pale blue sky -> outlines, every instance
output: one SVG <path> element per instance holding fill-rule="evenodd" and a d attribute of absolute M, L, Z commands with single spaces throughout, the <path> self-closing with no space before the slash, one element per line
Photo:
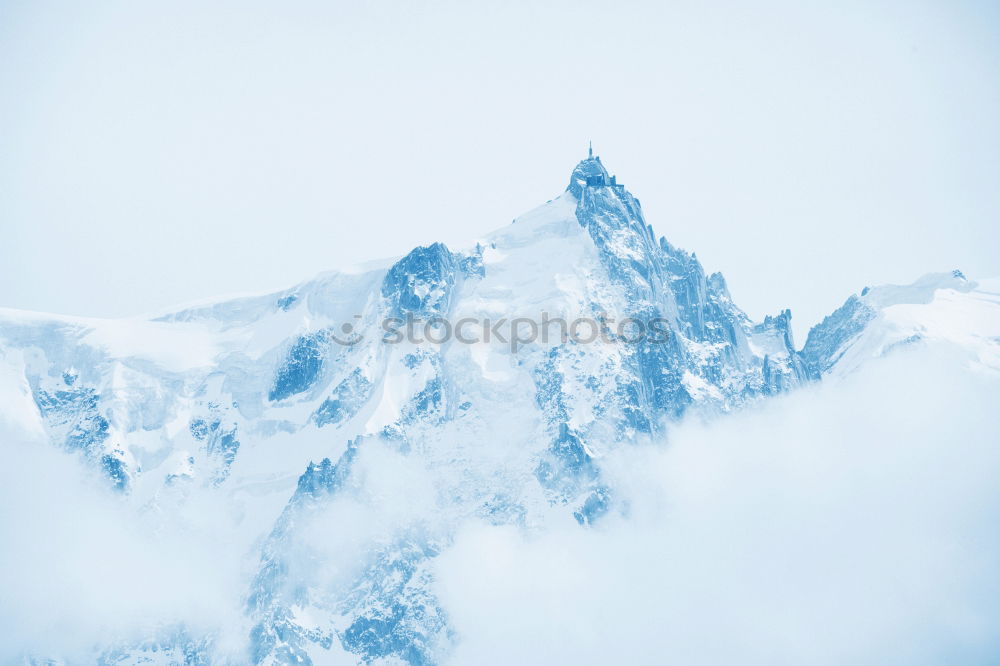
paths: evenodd
<path fill-rule="evenodd" d="M 925 272 L 962 268 L 971 276 L 1000 275 L 1000 14 L 995 3 L 941 2 L 733 3 L 669 2 L 382 2 L 378 3 L 258 2 L 0 2 L 0 306 L 103 316 L 132 314 L 218 294 L 284 287 L 328 268 L 406 252 L 415 245 L 478 237 L 561 192 L 590 138 L 606 163 L 639 198 L 654 230 L 726 275 L 736 300 L 755 317 L 791 306 L 799 344 L 808 327 L 865 284 L 911 281 Z"/>

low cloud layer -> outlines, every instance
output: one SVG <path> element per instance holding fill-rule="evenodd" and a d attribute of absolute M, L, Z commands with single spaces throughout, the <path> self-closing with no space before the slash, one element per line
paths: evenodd
<path fill-rule="evenodd" d="M 926 350 L 893 355 L 840 382 L 814 386 L 706 424 L 693 418 L 673 430 L 662 444 L 628 447 L 601 462 L 623 511 L 614 512 L 591 529 L 581 529 L 566 511 L 552 511 L 547 524 L 536 530 L 470 524 L 459 530 L 453 545 L 433 561 L 436 590 L 456 640 L 446 664 L 787 664 L 988 663 L 1000 652 L 1000 485 L 995 482 L 1000 463 L 1000 377 L 964 369 L 963 361 Z M 179 518 L 134 508 L 99 486 L 75 459 L 23 430 L 5 426 L 0 484 L 0 660 L 6 664 L 27 651 L 89 663 L 94 645 L 141 641 L 182 621 L 193 635 L 214 635 L 216 656 L 242 662 L 249 630 L 241 605 L 256 559 L 229 539 L 233 517 L 192 496 Z M 305 557 L 289 560 L 292 573 L 322 589 L 349 577 L 366 549 L 401 529 L 432 523 L 436 479 L 412 458 L 374 448 L 360 456 L 351 491 L 304 527 Z M 334 648 L 317 651 L 317 663 L 349 663 L 354 658 Z"/>
<path fill-rule="evenodd" d="M 925 350 L 880 361 L 841 383 L 814 387 L 706 425 L 690 422 L 674 430 L 666 447 L 630 449 L 607 463 L 630 506 L 629 517 L 616 516 L 594 530 L 582 530 L 569 523 L 535 534 L 484 526 L 469 527 L 439 562 L 440 593 L 460 639 L 450 664 L 788 664 L 985 663 L 1000 655 L 1000 484 L 995 480 L 1000 461 L 1000 379 L 963 370 L 961 363 Z"/>
<path fill-rule="evenodd" d="M 244 592 L 240 569 L 240 554 L 225 544 L 225 516 L 214 516 L 207 505 L 193 511 L 201 513 L 199 522 L 187 521 L 182 525 L 156 511 L 137 510 L 106 488 L 77 458 L 9 427 L 0 436 L 4 458 L 0 473 L 0 663 L 17 663 L 23 653 L 67 659 L 71 663 L 92 663 L 97 649 L 118 643 L 140 642 L 177 630 L 182 624 L 194 635 L 226 629 L 240 633 L 235 638 L 224 631 L 220 636 L 220 645 L 237 639 L 241 648 L 246 635 L 239 616 L 239 596 Z"/>

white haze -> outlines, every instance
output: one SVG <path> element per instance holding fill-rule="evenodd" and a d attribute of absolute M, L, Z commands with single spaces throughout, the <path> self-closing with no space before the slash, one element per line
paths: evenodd
<path fill-rule="evenodd" d="M 814 386 L 708 423 L 693 418 L 673 429 L 664 445 L 629 447 L 602 462 L 629 514 L 610 516 L 592 529 L 581 529 L 566 512 L 555 512 L 541 530 L 468 524 L 434 563 L 439 597 L 455 631 L 456 646 L 447 664 L 787 664 L 985 663 L 1000 651 L 1000 532 L 1000 486 L 995 482 L 1000 463 L 1000 377 L 967 369 L 965 359 L 924 351 L 897 354 L 837 383 Z M 180 525 L 156 513 L 138 513 L 110 493 L 81 480 L 86 474 L 73 457 L 7 427 L 0 481 L 0 663 L 26 651 L 82 659 L 99 640 L 148 638 L 153 629 L 184 621 L 193 634 L 222 630 L 216 648 L 231 656 L 245 647 L 249 627 L 239 613 L 255 557 L 227 544 L 226 512 L 204 505 L 185 507 L 185 515 L 201 515 L 197 524 Z M 292 549 L 291 573 L 323 588 L 349 579 L 361 552 L 401 529 L 444 528 L 434 514 L 434 475 L 415 459 L 363 448 L 347 492 L 303 532 Z M 335 648 L 316 663 L 351 662 Z"/>
<path fill-rule="evenodd" d="M 184 625 L 193 633 L 218 631 L 222 647 L 242 642 L 245 632 L 239 617 L 239 600 L 245 589 L 241 574 L 241 557 L 226 545 L 225 516 L 215 514 L 210 506 L 198 506 L 199 521 L 180 525 L 169 516 L 136 510 L 110 491 L 78 459 L 6 426 L 0 434 L 4 462 L 0 471 L 0 663 L 14 663 L 23 652 L 67 659 L 72 663 L 92 663 L 95 649 L 118 641 L 133 642 L 146 640 Z"/>
<path fill-rule="evenodd" d="M 632 506 L 629 519 L 615 518 L 591 531 L 570 524 L 529 536 L 510 528 L 470 527 L 438 564 L 442 597 L 461 640 L 450 664 L 889 664 L 994 663 L 1000 648 L 1000 531 L 1000 486 L 995 478 L 1000 465 L 1000 379 L 959 369 L 953 361 L 925 354 L 889 359 L 842 383 L 805 390 L 706 426 L 690 422 L 675 431 L 667 448 L 627 451 L 611 464 Z"/>

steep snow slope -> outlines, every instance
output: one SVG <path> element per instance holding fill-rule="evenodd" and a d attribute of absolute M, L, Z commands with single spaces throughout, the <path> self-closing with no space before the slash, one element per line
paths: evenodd
<path fill-rule="evenodd" d="M 307 663 L 340 654 L 351 660 L 419 664 L 439 662 L 452 640 L 447 618 L 431 591 L 429 562 L 447 546 L 456 525 L 471 519 L 535 529 L 554 519 L 590 525 L 609 511 L 626 511 L 602 474 L 602 458 L 614 448 L 651 437 L 687 412 L 720 413 L 806 382 L 810 371 L 792 344 L 788 310 L 755 324 L 732 302 L 721 274 L 706 276 L 697 258 L 652 235 L 637 200 L 608 174 L 598 157 L 577 164 L 565 193 L 465 248 L 420 247 L 401 259 L 324 275 L 279 293 L 210 302 L 147 319 L 107 321 L 0 311 L 5 384 L 23 427 L 44 431 L 53 444 L 83 457 L 127 501 L 156 517 L 208 502 L 233 515 L 233 548 L 254 572 L 245 599 L 249 658 L 258 663 Z M 589 342 L 558 334 L 513 346 L 507 334 L 476 342 L 384 341 L 382 323 L 388 319 L 449 322 L 525 318 L 540 322 L 544 316 L 607 322 L 660 320 L 667 336 L 630 342 L 614 336 Z M 354 555 L 333 573 L 321 563 L 335 560 L 317 535 L 345 523 L 337 544 Z M 391 467 L 410 480 L 403 499 L 393 502 L 395 489 L 380 486 L 380 470 Z M 104 645 L 116 663 L 130 663 L 153 648 L 143 645 Z M 214 655 L 211 637 L 184 637 L 184 648 L 207 662 Z M 846 334 L 829 333 L 830 344 L 812 355 L 817 369 Z M 150 638 L 162 653 L 173 638 Z"/>
<path fill-rule="evenodd" d="M 928 344 L 945 345 L 966 357 L 975 368 L 1000 371 L 1000 279 L 971 282 L 958 270 L 949 273 L 929 274 L 906 286 L 888 285 L 864 289 L 860 295 L 852 295 L 844 305 L 811 330 L 803 351 L 803 357 L 812 371 L 818 374 L 838 376 L 853 372 L 866 362 L 908 345 Z"/>

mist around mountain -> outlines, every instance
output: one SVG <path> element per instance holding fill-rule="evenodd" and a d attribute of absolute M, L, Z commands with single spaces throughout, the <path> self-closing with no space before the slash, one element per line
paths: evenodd
<path fill-rule="evenodd" d="M 754 323 L 732 300 L 724 278 L 652 231 L 637 200 L 593 154 L 575 166 L 565 193 L 463 248 L 431 243 L 397 259 L 329 273 L 280 292 L 200 303 L 144 318 L 101 320 L 0 310 L 0 429 L 7 463 L 2 468 L 0 658 L 17 663 L 307 664 L 798 663 L 986 663 L 997 651 L 997 491 L 990 475 L 996 468 L 1000 355 L 1000 281 L 969 279 L 959 271 L 930 274 L 907 286 L 866 287 L 811 330 L 801 348 L 792 340 L 789 309 Z M 664 334 L 534 337 L 513 345 L 507 328 L 487 341 L 477 323 L 550 318 L 612 328 L 627 320 Z M 421 322 L 422 337 L 386 341 L 386 322 Z M 456 336 L 462 319 L 484 336 L 469 344 Z"/>

